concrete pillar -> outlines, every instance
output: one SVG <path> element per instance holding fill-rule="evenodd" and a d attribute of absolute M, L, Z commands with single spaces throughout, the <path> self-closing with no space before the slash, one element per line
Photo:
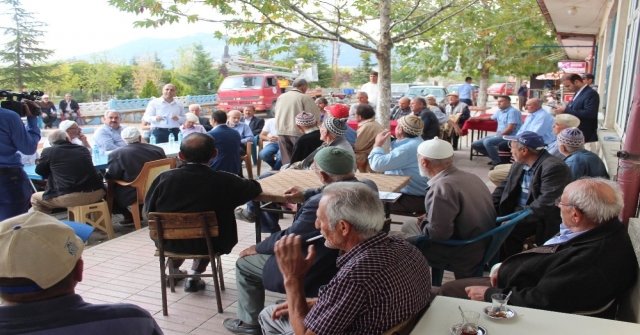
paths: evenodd
<path fill-rule="evenodd" d="M 611 64 L 611 68 L 607 98 L 607 112 L 605 116 L 604 125 L 606 128 L 613 129 L 618 109 L 618 95 L 621 84 L 621 80 L 620 75 L 622 70 L 624 51 L 624 46 L 626 38 L 626 32 L 629 7 L 629 1 L 618 1 L 616 28 L 614 39 L 613 47 L 610 58 Z M 604 85 L 604 75 L 598 78 L 598 84 Z M 603 68 L 606 70 L 608 59 L 602 60 Z M 608 48 L 608 43 L 606 47 Z"/>

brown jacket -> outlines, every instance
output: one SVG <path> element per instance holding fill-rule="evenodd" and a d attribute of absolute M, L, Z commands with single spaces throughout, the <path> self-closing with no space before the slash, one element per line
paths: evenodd
<path fill-rule="evenodd" d="M 385 129 L 372 118 L 372 119 L 365 120 L 359 123 L 357 131 L 357 138 L 354 146 L 354 150 L 358 171 L 363 172 L 375 172 L 370 169 L 368 162 L 368 154 L 372 151 L 376 135 L 383 131 Z"/>

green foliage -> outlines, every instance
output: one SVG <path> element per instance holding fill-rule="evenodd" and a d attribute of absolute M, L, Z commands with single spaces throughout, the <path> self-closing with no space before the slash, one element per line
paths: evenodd
<path fill-rule="evenodd" d="M 300 39 L 297 43 L 291 46 L 287 59 L 291 64 L 295 63 L 295 59 L 302 58 L 305 60 L 305 64 L 316 63 L 318 72 L 318 82 L 310 83 L 311 86 L 323 87 L 326 88 L 330 87 L 333 79 L 333 72 L 327 62 L 326 58 L 323 53 L 323 45 L 319 43 L 310 41 L 307 39 Z"/>
<path fill-rule="evenodd" d="M 158 97 L 160 94 L 160 89 L 154 84 L 152 80 L 148 79 L 139 95 L 140 98 L 145 98 Z"/>
<path fill-rule="evenodd" d="M 352 85 L 358 88 L 365 83 L 369 82 L 369 75 L 373 65 L 370 58 L 370 53 L 364 51 L 360 53 L 361 62 L 359 66 L 355 68 L 351 80 Z"/>
<path fill-rule="evenodd" d="M 190 93 L 196 95 L 202 95 L 211 94 L 217 90 L 217 86 L 215 84 L 218 74 L 212 67 L 213 61 L 209 53 L 206 52 L 201 44 L 195 44 L 192 48 L 193 60 L 184 73 L 177 75 L 177 78 L 191 89 Z"/>
<path fill-rule="evenodd" d="M 54 51 L 38 47 L 42 42 L 37 40 L 45 35 L 41 28 L 46 26 L 45 23 L 34 20 L 33 14 L 23 9 L 19 0 L 2 0 L 3 4 L 9 5 L 9 8 L 0 8 L 8 19 L 2 21 L 9 25 L 1 27 L 5 36 L 11 36 L 6 41 L 4 48 L 0 53 L 0 63 L 9 64 L 5 67 L 0 68 L 0 85 L 4 88 L 11 88 L 20 92 L 25 87 L 36 88 L 37 84 L 45 80 L 54 68 L 56 64 L 43 64 L 49 56 Z"/>
<path fill-rule="evenodd" d="M 392 83 L 411 83 L 415 82 L 418 77 L 419 73 L 404 59 L 400 59 L 399 61 L 392 61 Z"/>

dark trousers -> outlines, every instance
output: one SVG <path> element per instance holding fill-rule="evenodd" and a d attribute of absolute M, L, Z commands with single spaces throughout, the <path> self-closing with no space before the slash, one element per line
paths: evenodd
<path fill-rule="evenodd" d="M 509 235 L 501 247 L 499 252 L 500 256 L 499 258 L 501 262 L 507 258 L 523 251 L 524 241 L 531 236 L 536 234 L 536 230 L 537 222 L 534 221 L 530 222 L 518 222 L 514 229 Z M 516 209 L 516 211 L 520 209 Z"/>
<path fill-rule="evenodd" d="M 527 98 L 526 96 L 518 96 L 518 105 L 519 110 L 524 111 L 524 109 Z"/>
<path fill-rule="evenodd" d="M 0 221 L 22 214 L 27 212 L 30 206 L 30 198 L 33 192 L 28 178 L 25 172 L 20 168 L 10 168 L 8 169 L 0 169 Z"/>
<path fill-rule="evenodd" d="M 293 150 L 294 145 L 298 138 L 298 136 L 280 135 L 278 137 L 278 142 L 280 150 L 281 156 L 281 161 L 282 165 L 285 165 L 291 163 L 291 157 Z"/>
<path fill-rule="evenodd" d="M 438 293 L 438 295 L 457 298 L 462 299 L 469 299 L 469 298 L 465 290 L 466 287 L 471 286 L 487 286 L 491 287 L 490 282 L 490 278 L 486 277 L 482 277 L 480 278 L 476 277 L 474 278 L 470 278 L 460 279 L 448 282 L 442 285 Z"/>
<path fill-rule="evenodd" d="M 263 211 L 260 211 L 260 217 L 261 233 L 268 233 L 272 234 L 282 230 L 279 224 L 279 214 L 275 213 L 271 213 Z M 247 204 L 247 211 L 251 213 L 256 214 L 257 210 L 255 209 L 253 201 L 249 201 Z M 271 172 L 267 172 L 259 176 L 258 180 L 266 178 L 271 176 L 275 173 Z M 279 204 L 272 204 L 270 208 L 279 208 Z M 266 204 L 261 202 L 260 205 Z"/>
<path fill-rule="evenodd" d="M 391 214 L 403 215 L 407 215 L 413 213 L 420 215 L 425 213 L 425 209 L 424 202 L 425 196 L 418 196 L 412 195 L 404 194 L 395 202 L 390 204 L 390 210 Z"/>
<path fill-rule="evenodd" d="M 52 113 L 50 114 L 42 113 L 42 118 L 45 125 L 45 129 L 47 127 L 51 128 L 53 123 L 56 121 L 57 117 L 58 116 Z"/>
<path fill-rule="evenodd" d="M 169 141 L 169 134 L 172 134 L 174 136 L 174 140 L 177 141 L 178 139 L 178 133 L 180 132 L 179 128 L 154 128 L 152 129 L 152 133 L 156 138 L 156 143 L 165 143 Z"/>
<path fill-rule="evenodd" d="M 473 106 L 473 103 L 471 99 L 460 99 L 458 100 L 468 105 L 469 106 Z"/>

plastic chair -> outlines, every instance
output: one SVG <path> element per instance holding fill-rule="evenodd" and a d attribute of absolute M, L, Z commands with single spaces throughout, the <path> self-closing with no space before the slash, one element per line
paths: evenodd
<path fill-rule="evenodd" d="M 106 233 L 109 239 L 115 238 L 111 217 L 111 212 L 109 209 L 108 203 L 101 200 L 100 202 L 91 204 L 74 206 L 68 207 L 68 217 L 70 221 L 85 223 L 92 225 L 93 227 Z"/>
<path fill-rule="evenodd" d="M 251 153 L 253 165 L 254 164 L 255 166 L 258 160 L 258 149 L 256 145 L 253 145 L 251 149 Z M 260 134 L 256 135 L 255 134 L 253 142 L 254 144 L 259 142 L 260 138 Z M 258 174 L 259 176 L 259 173 Z"/>
<path fill-rule="evenodd" d="M 169 279 L 171 292 L 175 292 L 175 278 L 202 277 L 213 277 L 215 289 L 218 312 L 223 313 L 221 298 L 221 290 L 225 290 L 220 255 L 214 251 L 212 237 L 218 236 L 219 230 L 215 212 L 185 213 L 165 213 L 151 212 L 149 216 L 149 234 L 152 239 L 157 241 L 158 250 L 155 255 L 159 257 L 160 264 L 161 292 L 164 317 L 168 315 L 168 308 L 166 290 L 166 279 Z M 173 259 L 201 259 L 206 257 L 211 261 L 212 274 L 201 274 L 195 275 L 172 273 L 166 274 L 167 266 L 170 270 L 174 269 Z M 164 251 L 164 240 L 206 239 L 208 253 L 203 255 L 183 254 Z"/>
<path fill-rule="evenodd" d="M 115 184 L 122 186 L 128 186 L 136 188 L 137 197 L 136 201 L 130 205 L 136 231 L 141 228 L 139 205 L 144 204 L 144 200 L 148 188 L 156 177 L 162 172 L 176 167 L 176 162 L 175 158 L 167 158 L 145 163 L 141 171 L 134 181 L 130 182 L 126 182 L 121 180 L 109 180 L 108 186 L 107 197 L 109 208 L 112 212 L 114 196 L 114 188 Z"/>
<path fill-rule="evenodd" d="M 241 160 L 245 161 L 245 165 L 247 172 L 248 179 L 253 179 L 252 159 L 251 154 L 252 146 L 253 142 L 247 142 L 246 147 L 246 154 L 243 156 L 241 156 Z"/>
<path fill-rule="evenodd" d="M 490 239 L 489 245 L 485 251 L 484 256 L 473 277 L 482 277 L 484 272 L 484 265 L 488 263 L 494 263 L 493 260 L 504 241 L 514 228 L 517 223 L 532 213 L 531 209 L 515 212 L 509 215 L 497 218 L 495 224 L 499 226 L 470 240 L 429 240 L 425 235 L 421 235 L 415 242 L 416 247 L 421 251 L 427 243 L 436 243 L 455 246 L 459 246 L 471 244 L 477 242 L 486 238 Z M 444 268 L 437 268 L 430 264 L 432 273 L 432 286 L 441 286 L 444 270 L 452 270 L 451 264 L 447 264 Z"/>

